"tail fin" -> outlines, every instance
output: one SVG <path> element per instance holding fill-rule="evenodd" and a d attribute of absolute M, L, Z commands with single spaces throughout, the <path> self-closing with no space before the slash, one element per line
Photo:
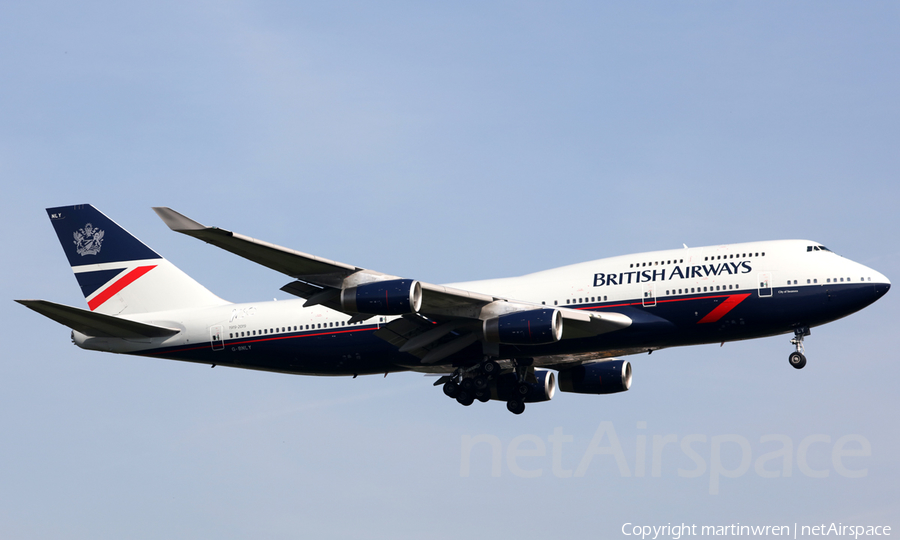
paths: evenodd
<path fill-rule="evenodd" d="M 224 300 L 217 297 L 91 205 L 77 205 L 46 209 L 91 311 L 109 315 L 131 314 L 226 304 Z"/>

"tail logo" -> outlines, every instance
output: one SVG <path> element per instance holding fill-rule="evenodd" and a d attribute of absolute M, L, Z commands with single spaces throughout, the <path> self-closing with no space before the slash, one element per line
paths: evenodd
<path fill-rule="evenodd" d="M 73 233 L 77 254 L 82 256 L 89 255 L 95 255 L 99 253 L 104 235 L 104 231 L 98 228 L 94 228 L 91 223 L 87 223 L 84 227 Z"/>

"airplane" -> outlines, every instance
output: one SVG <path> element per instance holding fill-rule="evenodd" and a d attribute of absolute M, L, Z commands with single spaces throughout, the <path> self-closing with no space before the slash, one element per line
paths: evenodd
<path fill-rule="evenodd" d="M 15 301 L 71 329 L 73 344 L 84 349 L 291 374 L 345 376 L 411 371 L 438 377 L 434 384 L 462 405 L 493 400 L 505 401 L 510 412 L 521 415 L 527 403 L 549 401 L 559 391 L 587 394 L 610 394 L 629 390 L 632 382 L 632 363 L 619 357 L 672 347 L 736 341 L 785 334 L 793 335 L 789 364 L 799 370 L 806 365 L 803 343 L 811 328 L 842 318 L 875 302 L 890 289 L 890 281 L 877 271 L 840 256 L 816 242 L 805 240 L 764 241 L 650 252 L 600 259 L 511 278 L 437 285 L 367 269 L 295 251 L 220 228 L 207 227 L 167 207 L 152 208 L 171 230 L 193 237 L 291 277 L 281 289 L 299 299 L 234 304 L 219 298 L 90 204 L 48 208 L 47 213 L 87 302 L 88 310 L 40 300 Z"/>

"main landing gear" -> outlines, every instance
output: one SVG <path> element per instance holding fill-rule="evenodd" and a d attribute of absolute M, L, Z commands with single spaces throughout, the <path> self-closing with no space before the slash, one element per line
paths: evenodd
<path fill-rule="evenodd" d="M 480 364 L 466 369 L 457 369 L 451 377 L 443 386 L 443 390 L 446 395 L 464 406 L 469 406 L 476 400 L 483 402 L 489 401 L 492 396 L 492 383 L 496 383 L 501 371 L 500 365 L 495 361 L 487 359 Z M 512 390 L 512 394 L 507 403 L 508 411 L 518 415 L 525 411 L 524 399 L 531 389 L 525 381 L 525 375 L 527 367 L 531 363 L 526 361 L 515 362 L 516 384 Z"/>
<path fill-rule="evenodd" d="M 803 340 L 805 336 L 810 336 L 810 331 L 808 327 L 801 327 L 794 330 L 795 337 L 791 339 L 791 344 L 795 345 L 796 351 L 789 355 L 789 361 L 792 367 L 799 369 L 805 367 L 807 360 L 804 354 Z"/>

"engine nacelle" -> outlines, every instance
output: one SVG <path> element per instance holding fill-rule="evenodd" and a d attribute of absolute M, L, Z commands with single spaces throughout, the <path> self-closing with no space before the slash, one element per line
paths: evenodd
<path fill-rule="evenodd" d="M 483 321 L 483 328 L 484 338 L 487 342 L 515 345 L 536 345 L 553 343 L 561 339 L 563 330 L 562 314 L 557 310 L 546 308 L 524 311 L 514 312 Z"/>
<path fill-rule="evenodd" d="M 406 279 L 400 279 L 368 283 L 342 290 L 340 299 L 343 309 L 350 312 L 378 315 L 399 315 L 416 312 L 421 308 L 422 298 L 422 290 L 421 285 L 418 281 Z"/>
<path fill-rule="evenodd" d="M 630 362 L 623 360 L 610 360 L 587 364 L 559 371 L 559 391 L 587 394 L 608 394 L 626 391 L 630 388 L 632 379 L 632 371 Z"/>
<path fill-rule="evenodd" d="M 534 374 L 537 380 L 537 383 L 527 383 L 529 387 L 529 392 L 523 399 L 524 402 L 529 403 L 548 401 L 555 395 L 556 388 L 555 377 L 553 372 L 546 370 L 535 369 Z M 492 382 L 491 393 L 491 399 L 503 401 L 507 401 L 513 397 L 519 397 L 515 392 L 518 385 L 516 375 L 511 373 L 507 373 L 498 377 Z"/>

